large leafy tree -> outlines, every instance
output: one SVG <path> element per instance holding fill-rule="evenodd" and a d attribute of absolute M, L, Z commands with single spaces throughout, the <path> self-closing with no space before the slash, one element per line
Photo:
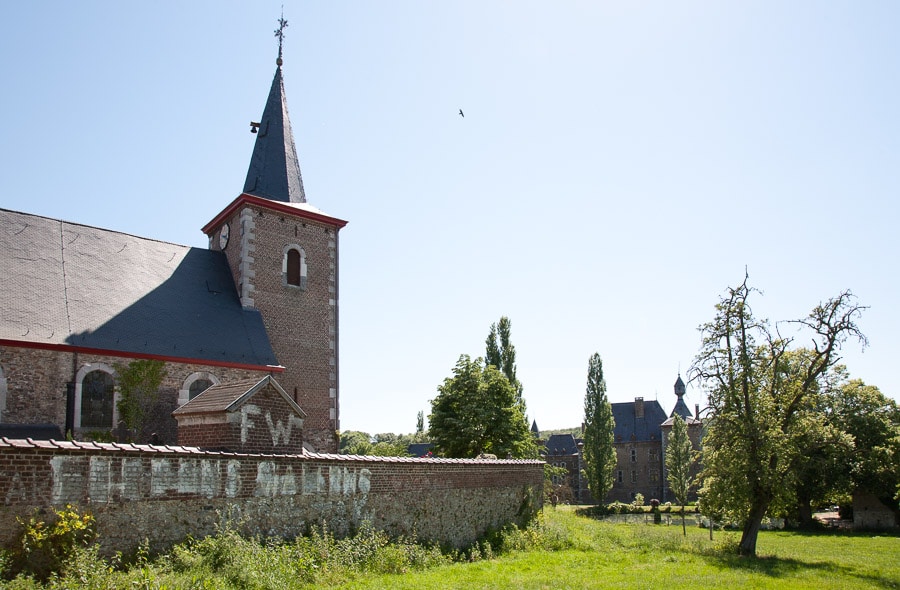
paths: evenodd
<path fill-rule="evenodd" d="M 584 409 L 584 442 L 583 451 L 585 463 L 585 473 L 589 488 L 596 502 L 601 503 L 613 485 L 616 463 L 616 454 L 614 446 L 614 422 L 611 405 L 608 401 L 601 357 L 595 352 L 589 360 Z"/>
<path fill-rule="evenodd" d="M 834 504 L 851 490 L 848 462 L 853 450 L 853 439 L 842 430 L 837 420 L 832 402 L 833 392 L 840 388 L 840 383 L 845 380 L 845 369 L 836 365 L 830 372 L 819 392 L 810 396 L 808 407 L 816 419 L 810 421 L 807 430 L 798 434 L 796 438 L 799 454 L 802 458 L 789 473 L 793 481 L 786 486 L 793 494 L 782 511 L 789 520 L 794 521 L 802 528 L 813 528 L 817 526 L 813 517 L 814 506 L 825 504 Z M 809 351 L 802 351 L 794 356 L 803 358 Z"/>
<path fill-rule="evenodd" d="M 368 433 L 357 431 L 344 431 L 340 433 L 339 454 L 364 455 L 371 455 L 373 445 L 372 438 Z"/>
<path fill-rule="evenodd" d="M 509 381 L 493 364 L 484 365 L 481 358 L 473 360 L 467 355 L 461 355 L 453 371 L 453 376 L 446 379 L 438 388 L 438 394 L 432 402 L 432 410 L 429 416 L 429 434 L 438 454 L 445 457 L 470 458 L 483 453 L 493 454 L 501 458 L 511 457 L 516 458 L 535 457 L 537 452 L 536 444 L 527 426 L 523 412 L 523 405 Z"/>
<path fill-rule="evenodd" d="M 522 397 L 522 385 L 516 377 L 516 350 L 510 339 L 511 329 L 511 323 L 508 317 L 502 315 L 499 322 L 491 325 L 489 335 L 486 340 L 485 364 L 495 366 L 509 381 L 513 385 L 518 398 Z"/>
<path fill-rule="evenodd" d="M 885 505 L 890 506 L 896 511 L 900 510 L 898 503 L 900 488 L 900 408 L 894 400 L 886 396 L 875 386 L 867 385 L 861 380 L 856 379 L 844 383 L 832 393 L 831 408 L 835 424 L 852 439 L 850 452 L 846 456 L 845 467 L 852 485 L 866 490 L 880 499 Z"/>
<path fill-rule="evenodd" d="M 668 436 L 665 454 L 665 462 L 669 487 L 682 507 L 682 515 L 683 535 L 686 536 L 685 512 L 684 508 L 692 483 L 691 468 L 694 462 L 692 444 L 688 434 L 687 425 L 680 415 L 675 415 L 671 431 Z"/>
<path fill-rule="evenodd" d="M 754 292 L 746 277 L 739 286 L 728 289 L 717 305 L 715 319 L 701 327 L 702 345 L 691 369 L 692 377 L 705 387 L 711 411 L 704 440 L 704 458 L 702 500 L 708 510 L 737 520 L 743 524 L 739 550 L 742 555 L 755 556 L 757 539 L 762 520 L 772 507 L 787 504 L 793 491 L 793 471 L 803 460 L 803 436 L 812 429 L 822 429 L 824 418 L 815 408 L 815 399 L 839 358 L 841 346 L 851 337 L 866 342 L 856 323 L 862 309 L 850 292 L 846 291 L 814 308 L 807 318 L 790 323 L 810 338 L 812 348 L 792 350 L 792 338 L 783 336 L 766 321 L 754 318 L 749 301 Z"/>

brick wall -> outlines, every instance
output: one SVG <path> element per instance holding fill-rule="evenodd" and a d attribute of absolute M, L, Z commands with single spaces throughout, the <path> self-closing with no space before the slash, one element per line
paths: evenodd
<path fill-rule="evenodd" d="M 303 441 L 302 437 L 303 419 L 275 387 L 270 384 L 258 391 L 238 407 L 230 411 L 188 413 L 186 409 L 178 414 L 178 444 L 212 450 L 224 450 L 251 453 L 303 454 Z"/>
<path fill-rule="evenodd" d="M 317 451 L 332 452 L 338 450 L 335 432 L 339 429 L 338 382 L 338 314 L 337 271 L 338 229 L 333 226 L 248 204 L 229 219 L 232 236 L 225 250 L 242 302 L 259 310 L 278 361 L 286 370 L 277 377 L 279 382 L 307 414 L 304 427 L 304 440 Z M 285 247 L 298 246 L 304 251 L 307 273 L 305 288 L 285 285 L 282 272 Z M 219 244 L 213 239 L 212 247 L 217 249 Z"/>
<path fill-rule="evenodd" d="M 469 544 L 491 528 L 524 521 L 540 508 L 543 470 L 541 461 L 465 460 L 362 457 L 334 455 L 256 455 L 204 452 L 192 448 L 65 442 L 0 441 L 0 546 L 10 545 L 20 529 L 15 517 L 28 517 L 37 509 L 70 503 L 95 514 L 103 552 L 130 551 L 146 537 L 154 549 L 165 549 L 191 535 L 198 538 L 215 532 L 216 525 L 229 517 L 247 533 L 292 538 L 323 522 L 340 537 L 353 531 L 364 519 L 392 535 L 414 535 L 418 538 L 459 547 Z"/>

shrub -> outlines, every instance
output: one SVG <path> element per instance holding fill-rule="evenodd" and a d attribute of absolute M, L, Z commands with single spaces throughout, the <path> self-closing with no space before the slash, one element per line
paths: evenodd
<path fill-rule="evenodd" d="M 16 519 L 23 528 L 18 548 L 9 556 L 13 566 L 9 569 L 14 573 L 24 573 L 45 582 L 51 574 L 63 572 L 66 562 L 75 554 L 76 549 L 88 546 L 97 536 L 95 518 L 89 513 L 80 514 L 76 507 L 67 504 L 62 510 L 51 509 L 53 514 L 48 523 L 39 518 L 37 513 L 26 522 Z"/>

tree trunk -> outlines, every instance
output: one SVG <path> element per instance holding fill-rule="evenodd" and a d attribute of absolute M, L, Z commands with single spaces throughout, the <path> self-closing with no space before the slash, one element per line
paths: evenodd
<path fill-rule="evenodd" d="M 756 546 L 758 534 L 761 526 L 761 522 L 767 510 L 767 503 L 754 503 L 749 516 L 743 527 L 741 539 L 739 545 L 739 553 L 741 556 L 752 557 L 756 557 Z"/>
<path fill-rule="evenodd" d="M 681 508 L 682 513 L 681 516 L 682 516 L 683 536 L 687 537 L 686 536 L 686 532 L 685 515 L 685 507 L 683 504 Z"/>
<path fill-rule="evenodd" d="M 814 527 L 814 521 L 812 513 L 811 502 L 802 498 L 798 503 L 798 513 L 799 527 L 803 529 L 809 529 Z"/>

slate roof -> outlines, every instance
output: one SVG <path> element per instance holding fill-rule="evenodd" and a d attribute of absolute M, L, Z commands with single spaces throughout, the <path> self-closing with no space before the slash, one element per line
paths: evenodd
<path fill-rule="evenodd" d="M 678 399 L 675 406 L 669 416 L 670 417 L 677 415 L 681 416 L 684 419 L 692 417 L 692 414 L 684 401 L 682 396 L 678 396 Z"/>
<path fill-rule="evenodd" d="M 644 418 L 636 418 L 635 402 L 611 403 L 615 425 L 614 434 L 616 442 L 641 441 L 661 440 L 661 430 L 660 426 L 668 417 L 657 400 L 650 401 L 644 400 Z"/>
<path fill-rule="evenodd" d="M 434 443 L 413 443 L 407 446 L 407 450 L 410 455 L 414 457 L 423 457 L 428 455 L 434 448 Z"/>
<path fill-rule="evenodd" d="M 173 416 L 210 413 L 231 412 L 236 410 L 253 396 L 267 386 L 272 386 L 288 403 L 299 416 L 305 417 L 306 413 L 291 399 L 273 377 L 267 376 L 261 379 L 246 380 L 224 384 L 213 385 L 173 412 Z"/>
<path fill-rule="evenodd" d="M 689 415 L 687 416 L 682 416 L 683 420 L 689 426 L 702 424 L 702 421 Z M 672 426 L 674 422 L 675 418 L 674 410 L 672 415 L 662 423 L 662 426 Z"/>
<path fill-rule="evenodd" d="M 259 311 L 242 309 L 224 253 L 179 245 L 88 226 L 2 209 L 0 211 L 0 339 L 40 345 L 63 346 L 226 364 L 262 366 L 278 365 Z"/>
<path fill-rule="evenodd" d="M 15 439 L 50 440 L 63 440 L 62 432 L 57 424 L 7 424 L 0 424 L 0 437 Z"/>
<path fill-rule="evenodd" d="M 280 63 L 276 70 L 259 126 L 243 192 L 275 201 L 302 203 L 306 201 L 299 164 L 289 118 Z"/>
<path fill-rule="evenodd" d="M 548 456 L 552 456 L 573 455 L 578 453 L 577 441 L 572 434 L 553 434 L 548 439 L 545 445 L 547 449 Z"/>

